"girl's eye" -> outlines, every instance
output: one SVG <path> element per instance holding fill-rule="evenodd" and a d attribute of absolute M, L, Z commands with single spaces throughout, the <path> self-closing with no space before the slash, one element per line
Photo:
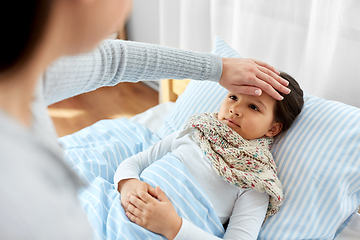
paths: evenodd
<path fill-rule="evenodd" d="M 234 95 L 230 95 L 229 98 L 235 101 L 237 101 L 237 97 Z"/>
<path fill-rule="evenodd" d="M 249 107 L 254 110 L 256 111 L 260 111 L 259 110 L 255 105 L 251 104 Z"/>

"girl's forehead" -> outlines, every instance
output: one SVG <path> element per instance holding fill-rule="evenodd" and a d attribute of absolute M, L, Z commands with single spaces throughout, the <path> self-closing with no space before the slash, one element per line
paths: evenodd
<path fill-rule="evenodd" d="M 275 104 L 277 100 L 276 100 L 272 97 L 266 93 L 264 92 L 259 96 L 255 96 L 251 95 L 236 93 L 228 92 L 228 96 L 230 95 L 234 95 L 241 99 L 258 102 L 263 102 L 264 104 L 271 105 L 275 105 Z"/>

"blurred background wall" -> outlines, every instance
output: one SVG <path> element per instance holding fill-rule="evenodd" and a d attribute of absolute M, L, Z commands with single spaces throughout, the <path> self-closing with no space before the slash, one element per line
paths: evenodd
<path fill-rule="evenodd" d="M 290 1 L 282 0 L 259 0 L 255 1 L 241 0 L 134 0 L 132 14 L 127 25 L 128 39 L 138 41 L 165 45 L 193 51 L 207 52 L 211 51 L 215 35 L 222 37 L 228 44 L 239 52 L 243 57 L 252 58 L 267 62 L 280 70 L 286 71 L 297 79 L 306 92 L 329 99 L 341 101 L 355 106 L 360 107 L 360 0 L 322 0 L 312 1 L 294 0 Z"/>

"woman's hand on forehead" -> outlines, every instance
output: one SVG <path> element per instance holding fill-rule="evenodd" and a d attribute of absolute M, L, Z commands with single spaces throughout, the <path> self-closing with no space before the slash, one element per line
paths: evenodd
<path fill-rule="evenodd" d="M 290 93 L 290 89 L 286 87 L 289 84 L 287 80 L 284 79 L 279 76 L 280 73 L 273 67 L 263 62 L 251 59 L 235 58 L 222 58 L 223 64 L 223 68 L 222 75 L 220 79 L 219 84 L 231 92 L 245 94 L 249 95 L 260 96 L 263 91 L 272 97 L 277 100 L 281 100 L 284 98 L 276 91 L 286 94 Z"/>

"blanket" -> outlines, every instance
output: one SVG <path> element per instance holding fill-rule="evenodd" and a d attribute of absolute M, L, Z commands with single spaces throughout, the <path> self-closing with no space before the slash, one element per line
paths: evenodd
<path fill-rule="evenodd" d="M 95 239 L 165 239 L 164 237 L 149 231 L 129 221 L 120 203 L 120 195 L 113 183 L 113 177 L 118 165 L 125 159 L 147 148 L 161 139 L 142 125 L 123 118 L 115 120 L 103 120 L 77 132 L 59 139 L 60 144 L 65 148 L 65 160 L 82 179 L 86 182 L 87 186 L 79 191 L 79 200 L 94 230 Z M 223 237 L 224 229 L 216 214 L 210 201 L 183 164 L 172 154 L 168 154 L 150 166 L 141 173 L 140 179 L 155 187 L 159 185 L 172 202 L 179 215 L 212 234 L 219 237 Z"/>

